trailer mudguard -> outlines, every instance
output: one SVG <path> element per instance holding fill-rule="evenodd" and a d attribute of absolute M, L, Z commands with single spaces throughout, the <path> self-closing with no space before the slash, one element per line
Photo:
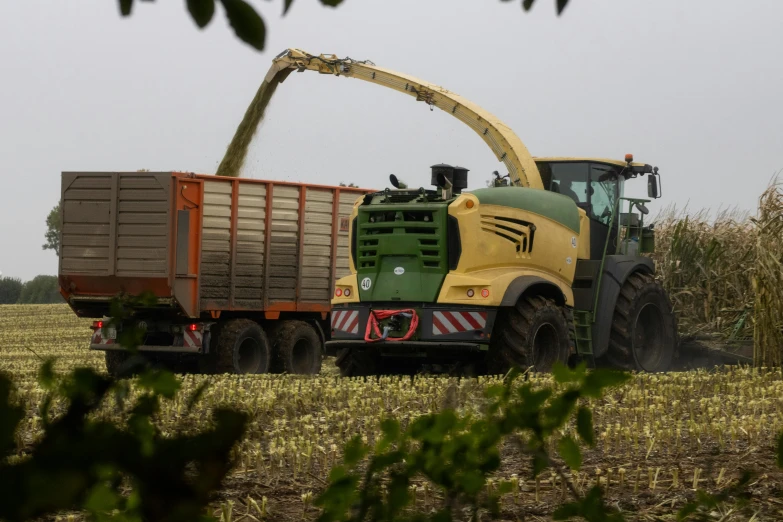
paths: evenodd
<path fill-rule="evenodd" d="M 641 256 L 607 255 L 605 261 L 599 291 L 598 303 L 594 312 L 594 322 L 592 327 L 593 347 L 593 353 L 596 358 L 603 356 L 608 350 L 614 312 L 621 288 L 629 276 L 636 272 L 654 274 L 654 261 L 650 258 Z"/>

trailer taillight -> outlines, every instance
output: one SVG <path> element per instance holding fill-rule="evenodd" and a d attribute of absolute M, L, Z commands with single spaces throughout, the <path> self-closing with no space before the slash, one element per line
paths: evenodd
<path fill-rule="evenodd" d="M 348 298 L 351 294 L 351 290 L 348 288 L 347 287 L 344 291 L 344 297 Z"/>
<path fill-rule="evenodd" d="M 92 325 L 92 329 L 95 330 L 103 328 L 103 321 L 94 321 Z"/>
<path fill-rule="evenodd" d="M 192 331 L 196 331 L 198 329 L 198 325 L 194 323 L 195 324 L 192 324 L 188 325 L 188 330 Z"/>
<path fill-rule="evenodd" d="M 337 297 L 341 297 L 343 293 L 341 289 L 340 288 L 336 288 L 335 292 L 335 296 Z"/>

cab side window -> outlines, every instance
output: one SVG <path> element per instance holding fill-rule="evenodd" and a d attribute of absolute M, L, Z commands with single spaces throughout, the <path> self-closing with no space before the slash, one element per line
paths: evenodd
<path fill-rule="evenodd" d="M 591 196 L 590 201 L 591 205 L 590 212 L 590 217 L 608 226 L 610 221 L 612 212 L 617 201 L 618 187 L 618 175 L 614 168 L 604 165 L 592 164 L 590 170 L 590 188 Z"/>
<path fill-rule="evenodd" d="M 577 205 L 585 209 L 589 201 L 589 196 L 588 191 L 590 187 L 588 183 L 589 173 L 588 169 L 589 163 L 553 163 L 548 166 L 551 168 L 551 181 L 548 189 L 553 192 L 559 193 L 567 196 L 574 200 Z"/>

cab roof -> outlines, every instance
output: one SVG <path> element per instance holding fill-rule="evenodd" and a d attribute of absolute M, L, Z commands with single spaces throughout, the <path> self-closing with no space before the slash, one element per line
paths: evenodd
<path fill-rule="evenodd" d="M 614 159 L 582 157 L 535 157 L 534 155 L 533 160 L 536 162 L 591 162 L 607 164 L 626 168 L 627 164 L 625 161 Z M 643 167 L 647 164 L 639 162 L 632 162 L 631 167 Z"/>

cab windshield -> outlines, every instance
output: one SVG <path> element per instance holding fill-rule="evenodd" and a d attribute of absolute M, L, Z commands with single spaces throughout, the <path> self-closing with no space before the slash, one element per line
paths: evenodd
<path fill-rule="evenodd" d="M 589 162 L 537 162 L 545 189 L 565 195 L 573 199 L 578 206 L 584 209 L 590 218 L 608 226 L 611 219 L 612 212 L 618 199 L 622 194 L 624 178 L 620 173 L 620 167 L 604 164 Z"/>

